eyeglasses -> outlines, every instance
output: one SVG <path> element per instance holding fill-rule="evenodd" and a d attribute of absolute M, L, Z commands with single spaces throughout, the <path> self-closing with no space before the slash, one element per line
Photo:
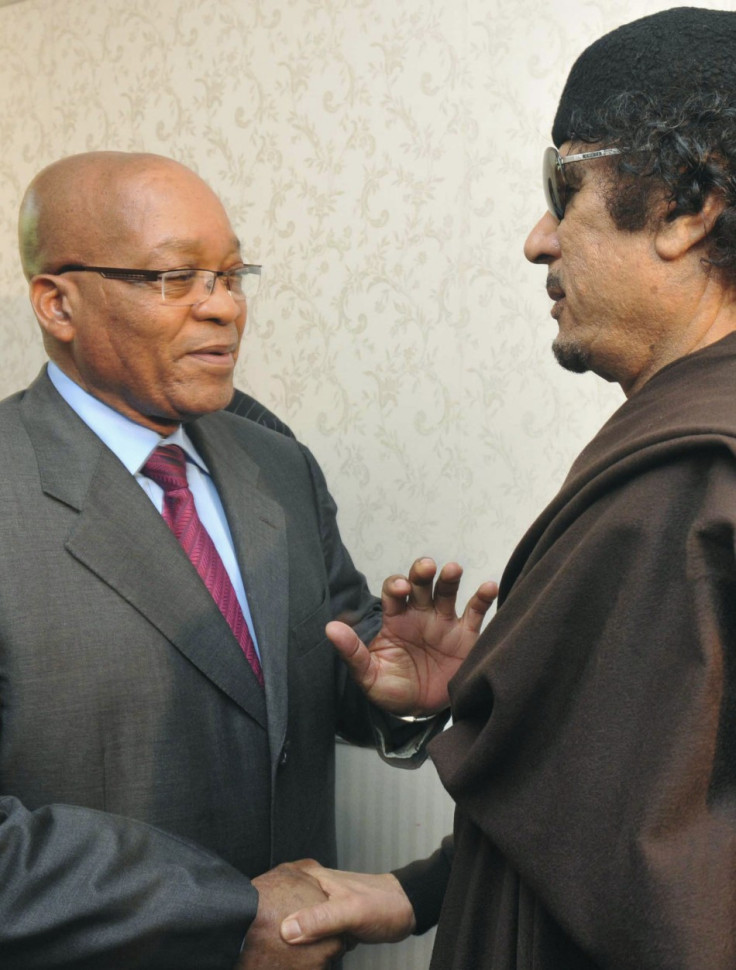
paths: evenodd
<path fill-rule="evenodd" d="M 567 199 L 567 186 L 564 171 L 564 165 L 575 162 L 621 154 L 623 150 L 616 148 L 610 148 L 570 155 L 562 156 L 555 147 L 550 147 L 545 150 L 543 158 L 543 179 L 545 195 L 549 210 L 560 222 L 564 217 Z"/>
<path fill-rule="evenodd" d="M 106 278 L 133 283 L 160 283 L 161 303 L 170 306 L 194 306 L 206 300 L 213 292 L 217 279 L 222 278 L 233 299 L 240 302 L 254 297 L 258 288 L 262 266 L 253 264 L 245 264 L 226 271 L 219 271 L 191 268 L 162 271 L 91 266 L 80 264 L 66 264 L 56 271 L 55 276 L 71 272 L 94 272 Z"/>

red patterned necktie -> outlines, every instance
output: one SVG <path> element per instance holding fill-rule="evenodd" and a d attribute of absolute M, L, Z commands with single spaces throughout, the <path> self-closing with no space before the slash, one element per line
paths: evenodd
<path fill-rule="evenodd" d="M 188 486 L 186 472 L 186 457 L 182 448 L 176 445 L 163 445 L 156 448 L 143 467 L 142 472 L 164 490 L 163 518 L 182 546 L 235 635 L 259 682 L 263 686 L 263 673 L 250 633 L 235 592 L 223 563 L 209 534 L 203 525 L 196 510 L 193 496 Z"/>

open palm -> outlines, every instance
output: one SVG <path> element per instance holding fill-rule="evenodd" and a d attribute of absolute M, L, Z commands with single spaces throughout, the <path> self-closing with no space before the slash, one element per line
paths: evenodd
<path fill-rule="evenodd" d="M 443 567 L 433 587 L 436 565 L 433 560 L 425 558 L 414 561 L 407 577 L 395 575 L 384 581 L 382 592 L 383 624 L 379 633 L 367 647 L 350 627 L 336 620 L 327 625 L 327 634 L 351 670 L 353 676 L 373 703 L 390 712 L 401 715 L 427 715 L 443 710 L 450 704 L 446 686 L 477 640 L 485 615 L 496 598 L 498 588 L 495 582 L 483 583 L 469 601 L 461 617 L 457 616 L 455 606 L 462 570 L 457 563 L 449 563 Z"/>

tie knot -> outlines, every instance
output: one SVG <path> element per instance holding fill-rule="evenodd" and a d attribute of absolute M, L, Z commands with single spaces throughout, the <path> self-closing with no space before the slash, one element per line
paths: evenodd
<path fill-rule="evenodd" d="M 177 445 L 161 445 L 155 449 L 143 467 L 143 474 L 153 480 L 166 492 L 188 487 L 186 471 L 186 457 L 182 448 Z"/>

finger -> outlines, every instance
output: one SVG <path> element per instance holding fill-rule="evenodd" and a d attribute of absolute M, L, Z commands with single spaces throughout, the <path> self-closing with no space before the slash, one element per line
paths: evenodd
<path fill-rule="evenodd" d="M 435 561 L 430 557 L 423 557 L 414 561 L 409 571 L 409 582 L 411 586 L 409 597 L 410 604 L 420 609 L 429 609 L 433 606 L 432 585 L 437 569 Z"/>
<path fill-rule="evenodd" d="M 355 919 L 354 907 L 344 901 L 329 901 L 302 909 L 284 919 L 280 927 L 280 934 L 283 940 L 290 944 L 307 944 L 346 933 Z"/>
<path fill-rule="evenodd" d="M 462 567 L 454 561 L 443 566 L 435 583 L 433 604 L 436 612 L 451 619 L 455 618 L 456 604 L 456 598 L 463 572 Z"/>
<path fill-rule="evenodd" d="M 468 602 L 463 615 L 463 620 L 468 630 L 478 633 L 488 611 L 498 595 L 498 584 L 493 581 L 487 581 L 481 585 Z"/>
<path fill-rule="evenodd" d="M 382 587 L 381 596 L 382 611 L 385 616 L 389 617 L 401 614 L 406 608 L 407 598 L 411 593 L 412 587 L 408 579 L 401 575 L 392 575 L 385 580 Z"/>
<path fill-rule="evenodd" d="M 349 668 L 352 676 L 364 690 L 369 690 L 375 680 L 376 674 L 370 653 L 365 645 L 355 632 L 353 628 L 339 621 L 330 621 L 325 628 L 326 635 Z"/>

